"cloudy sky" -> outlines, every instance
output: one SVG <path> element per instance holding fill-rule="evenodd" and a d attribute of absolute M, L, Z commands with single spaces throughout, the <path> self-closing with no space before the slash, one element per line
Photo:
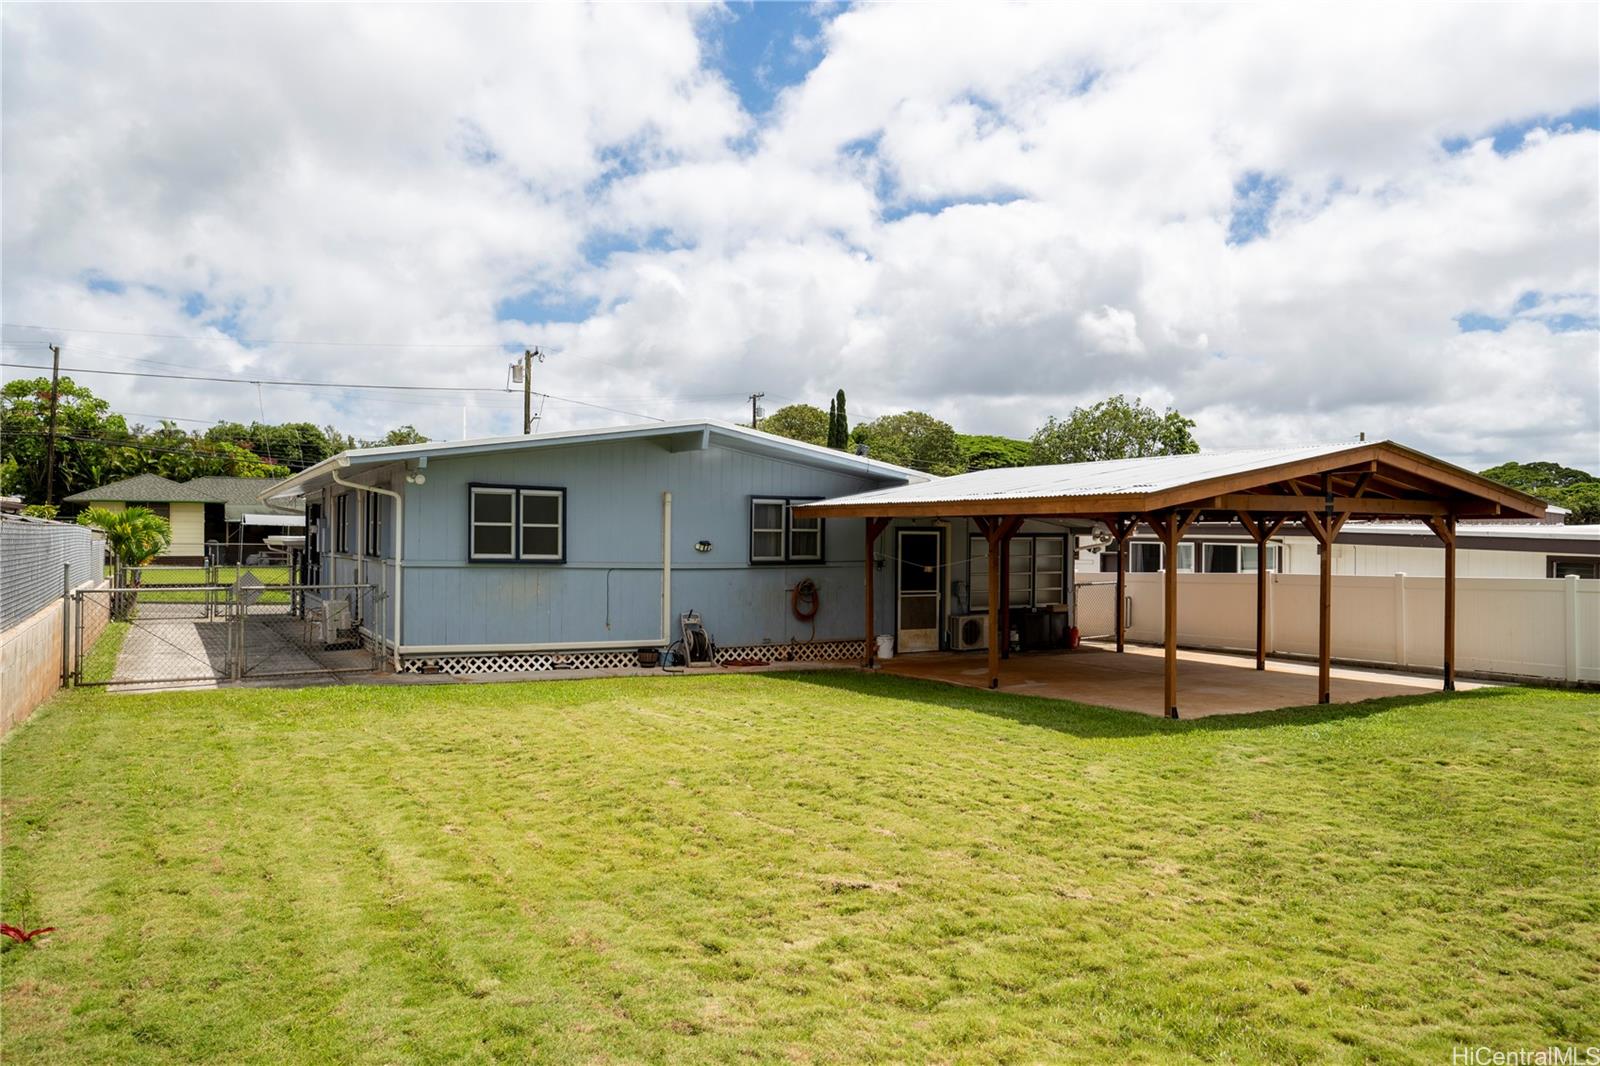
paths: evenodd
<path fill-rule="evenodd" d="M 504 392 L 508 354 L 537 343 L 550 355 L 536 373 L 545 430 L 652 418 L 748 417 L 748 392 L 764 391 L 766 408 L 847 390 L 856 419 L 917 407 L 969 431 L 1028 436 L 1044 418 L 1120 390 L 1190 414 L 1206 447 L 1387 435 L 1476 467 L 1513 457 L 1600 467 L 1600 11 L 1594 4 L 1251 6 L 515 7 L 7 6 L 3 15 L 3 349 L 8 381 L 60 341 L 65 365 L 127 372 L 473 388 L 481 392 L 383 392 L 79 374 L 135 418 L 314 420 L 368 436 L 408 421 L 438 438 L 481 435 L 516 430 L 521 398 Z"/>

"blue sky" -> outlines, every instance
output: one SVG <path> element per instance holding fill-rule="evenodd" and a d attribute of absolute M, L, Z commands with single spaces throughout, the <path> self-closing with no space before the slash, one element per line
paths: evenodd
<path fill-rule="evenodd" d="M 4 349 L 8 357 L 54 340 L 108 367 L 205 366 L 247 378 L 356 379 L 483 388 L 471 397 L 262 390 L 117 377 L 104 383 L 114 404 L 150 415 L 332 419 L 365 436 L 408 421 L 434 436 L 495 432 L 515 427 L 521 399 L 501 393 L 507 352 L 540 344 L 549 429 L 616 420 L 614 408 L 652 417 L 742 417 L 741 393 L 821 404 L 843 386 L 856 419 L 918 408 L 969 431 L 1027 437 L 1045 418 L 1120 391 L 1186 412 L 1208 447 L 1387 434 L 1470 465 L 1512 458 L 1590 462 L 1600 433 L 1600 10 L 1592 5 L 1468 5 L 1352 10 L 1337 6 L 811 5 L 734 3 L 722 8 L 684 5 L 154 8 L 11 6 L 2 26 Z"/>

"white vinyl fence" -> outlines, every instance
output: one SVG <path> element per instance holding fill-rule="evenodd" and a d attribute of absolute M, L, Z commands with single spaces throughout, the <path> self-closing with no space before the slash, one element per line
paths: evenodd
<path fill-rule="evenodd" d="M 1457 671 L 1573 682 L 1600 682 L 1600 581 L 1569 577 L 1560 579 L 1457 578 Z M 1332 646 L 1335 659 L 1435 670 L 1442 665 L 1444 579 L 1395 575 L 1387 577 L 1334 575 L 1332 603 Z M 1253 652 L 1255 644 L 1255 574 L 1179 574 L 1178 641 L 1183 646 Z M 1318 634 L 1318 575 L 1274 574 L 1268 580 L 1267 647 L 1269 654 L 1316 656 Z M 1158 573 L 1127 574 L 1129 640 L 1158 643 L 1164 640 L 1162 575 Z"/>

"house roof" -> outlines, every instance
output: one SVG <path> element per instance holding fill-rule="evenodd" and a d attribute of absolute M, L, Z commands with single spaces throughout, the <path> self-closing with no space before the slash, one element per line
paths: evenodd
<path fill-rule="evenodd" d="M 276 479 L 206 476 L 179 482 L 154 474 L 146 473 L 73 494 L 64 498 L 64 502 L 183 502 L 218 503 L 242 506 L 257 505 L 263 490 L 279 483 Z"/>
<path fill-rule="evenodd" d="M 870 476 L 901 483 L 929 480 L 928 474 L 886 462 L 799 441 L 716 420 L 683 420 L 593 429 L 348 450 L 301 471 L 261 496 L 267 500 L 304 494 L 328 481 L 333 470 L 431 458 L 637 439 L 655 440 L 671 450 L 692 450 L 716 442 L 740 449 L 839 471 Z"/>
<path fill-rule="evenodd" d="M 1143 513 L 1175 507 L 1266 510 L 1292 513 L 1322 509 L 1319 476 L 1336 474 L 1352 484 L 1339 487 L 1338 495 L 1370 493 L 1352 513 L 1414 513 L 1408 501 L 1438 499 L 1506 517 L 1542 517 L 1544 502 L 1464 469 L 1388 440 L 1245 449 L 1074 464 L 982 470 L 926 482 L 882 489 L 798 507 L 800 511 L 825 516 L 1003 516 L 1025 514 L 1074 514 Z"/>
<path fill-rule="evenodd" d="M 64 498 L 64 502 L 94 502 L 117 501 L 150 502 L 208 502 L 206 497 L 202 496 L 187 483 L 180 483 L 155 474 L 146 473 L 73 494 Z"/>

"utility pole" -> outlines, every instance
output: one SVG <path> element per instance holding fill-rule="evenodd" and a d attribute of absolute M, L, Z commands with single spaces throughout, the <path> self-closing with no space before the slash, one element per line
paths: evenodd
<path fill-rule="evenodd" d="M 531 435 L 533 418 L 531 400 L 532 395 L 531 384 L 531 369 L 534 359 L 543 362 L 544 357 L 538 346 L 531 349 L 525 349 L 520 367 L 513 365 L 513 379 L 520 379 L 523 385 L 524 401 L 523 435 Z"/>
<path fill-rule="evenodd" d="M 45 504 L 53 503 L 54 474 L 56 446 L 60 346 L 53 344 L 49 345 L 53 358 L 49 412 L 45 486 Z"/>
<path fill-rule="evenodd" d="M 760 409 L 757 402 L 764 397 L 764 393 L 758 393 L 750 394 L 751 410 L 751 428 L 754 429 L 758 428 Z"/>

